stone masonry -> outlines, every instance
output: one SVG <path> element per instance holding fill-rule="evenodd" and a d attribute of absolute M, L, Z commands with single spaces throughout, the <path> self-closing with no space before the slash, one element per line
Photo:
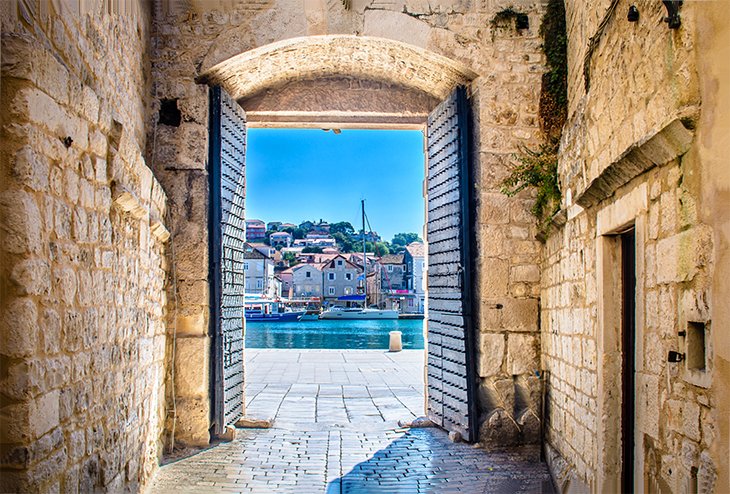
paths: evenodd
<path fill-rule="evenodd" d="M 149 15 L 143 2 L 129 2 L 125 12 L 108 12 L 102 2 L 90 2 L 91 12 L 79 12 L 72 2 L 3 1 L 0 5 L 2 25 L 2 108 L 0 184 L 1 289 L 0 371 L 0 492 L 76 492 L 138 490 L 158 465 L 164 412 L 166 278 L 165 239 L 165 194 L 144 160 L 148 71 Z"/>
<path fill-rule="evenodd" d="M 560 489 L 587 489 L 593 492 L 610 492 L 619 489 L 621 400 L 620 295 L 620 257 L 614 238 L 629 225 L 636 231 L 636 382 L 634 486 L 640 492 L 713 492 L 727 489 L 727 473 L 721 473 L 724 484 L 717 483 L 718 473 L 726 470 L 727 441 L 722 438 L 718 398 L 711 390 L 727 381 L 727 371 L 718 366 L 718 315 L 717 281 L 723 275 L 714 262 L 721 236 L 712 223 L 724 221 L 711 215 L 714 193 L 704 177 L 713 175 L 711 161 L 701 161 L 704 146 L 695 137 L 709 131 L 707 118 L 699 117 L 703 86 L 712 85 L 712 69 L 698 73 L 698 38 L 716 39 L 703 6 L 716 11 L 721 2 L 685 3 L 681 10 L 682 26 L 672 31 L 662 19 L 668 13 L 659 2 L 637 1 L 641 19 L 634 24 L 625 20 L 629 2 L 620 2 L 612 15 L 607 1 L 590 5 L 570 1 L 566 3 L 568 32 L 569 114 L 560 149 L 560 181 L 563 194 L 563 220 L 557 222 L 544 250 L 541 293 L 542 360 L 548 375 L 546 445 Z M 684 354 L 684 362 L 668 363 L 669 350 Z M 598 40 L 591 56 L 585 57 L 591 36 Z M 693 340 L 699 327 L 702 331 L 701 344 Z M 590 65 L 588 82 L 584 64 Z"/>
<path fill-rule="evenodd" d="M 381 126 L 424 124 L 428 111 L 459 82 L 468 83 L 474 109 L 477 237 L 476 283 L 481 415 L 484 443 L 538 441 L 540 384 L 534 373 L 540 369 L 538 319 L 540 245 L 529 209 L 530 194 L 508 199 L 498 191 L 518 145 L 538 142 L 537 111 L 543 60 L 538 32 L 542 9 L 541 2 L 455 2 L 444 5 L 412 0 L 354 1 L 349 11 L 340 2 L 275 0 L 264 2 L 156 2 L 153 23 L 154 48 L 152 58 L 154 110 L 150 115 L 148 145 L 155 143 L 154 172 L 168 193 L 178 284 L 175 308 L 170 310 L 170 328 L 176 321 L 178 355 L 186 354 L 186 364 L 177 370 L 177 440 L 190 444 L 206 444 L 209 439 L 208 376 L 206 372 L 208 350 L 207 236 L 206 167 L 207 87 L 203 82 L 222 84 L 251 114 L 248 121 L 267 126 L 290 114 L 288 125 L 346 126 L 353 121 Z M 181 117 L 179 126 L 156 125 L 161 101 L 175 101 Z M 518 30 L 513 19 L 495 22 L 495 14 L 509 6 L 528 15 L 530 27 Z M 339 94 L 331 102 L 320 98 L 322 84 L 335 84 Z M 276 95 L 280 88 L 302 97 L 273 97 L 261 113 L 264 95 Z M 369 114 L 362 98 L 369 97 L 379 114 Z"/>
<path fill-rule="evenodd" d="M 351 0 L 132 0 L 99 2 L 76 0 L 5 0 L 0 3 L 0 103 L 0 485 L 0 491 L 65 492 L 144 490 L 167 443 L 203 446 L 210 442 L 207 141 L 208 84 L 222 84 L 250 114 L 251 125 L 421 128 L 428 113 L 456 83 L 467 85 L 474 119 L 475 286 L 481 444 L 486 447 L 538 442 L 541 434 L 560 491 L 616 492 L 621 471 L 621 292 L 619 236 L 630 227 L 636 232 L 636 329 L 634 486 L 636 491 L 719 492 L 729 490 L 730 305 L 724 302 L 730 292 L 730 113 L 730 10 L 722 0 L 682 3 L 678 28 L 668 28 L 664 3 L 653 0 L 566 1 L 568 49 L 568 117 L 560 144 L 559 177 L 563 200 L 544 245 L 538 240 L 529 191 L 509 199 L 499 191 L 521 145 L 539 145 L 538 108 L 544 62 L 539 31 L 543 0 Z M 630 4 L 641 13 L 635 23 L 626 18 Z M 526 14 L 529 26 L 515 23 L 515 12 Z M 668 363 L 670 350 L 684 359 Z"/>

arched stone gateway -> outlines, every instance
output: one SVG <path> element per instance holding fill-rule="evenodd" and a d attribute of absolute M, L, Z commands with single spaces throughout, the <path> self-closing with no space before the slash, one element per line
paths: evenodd
<path fill-rule="evenodd" d="M 248 95 L 277 90 L 288 81 L 296 81 L 304 95 L 300 102 L 278 99 L 279 108 L 288 115 L 287 125 L 305 124 L 322 125 L 322 118 L 329 118 L 327 126 L 393 125 L 407 110 L 407 119 L 425 130 L 427 149 L 427 241 L 429 264 L 428 287 L 429 307 L 427 329 L 428 339 L 426 392 L 428 416 L 437 424 L 473 442 L 478 439 L 478 415 L 472 292 L 473 259 L 470 248 L 473 243 L 472 203 L 470 198 L 471 166 L 471 115 L 465 84 L 476 74 L 444 57 L 410 45 L 385 39 L 350 36 L 319 36 L 286 40 L 238 55 L 207 70 L 200 79 L 213 86 L 211 98 L 208 172 L 210 176 L 210 259 L 211 325 L 213 377 L 213 433 L 219 435 L 242 416 L 240 402 L 243 398 L 242 328 L 239 307 L 229 305 L 242 285 L 235 282 L 237 269 L 227 246 L 240 243 L 240 233 L 226 233 L 231 225 L 222 220 L 232 208 L 242 212 L 244 191 L 233 183 L 244 184 L 244 146 L 248 117 L 231 117 L 236 98 L 245 109 Z M 338 102 L 350 111 L 330 113 L 331 99 L 315 100 L 316 110 L 310 112 L 312 99 L 306 95 L 306 87 L 321 78 L 330 84 L 338 79 L 355 81 L 362 87 L 381 85 L 370 101 L 363 101 L 362 95 L 348 86 Z M 390 103 L 397 113 L 372 112 L 372 107 L 393 93 L 399 96 L 410 94 L 413 98 Z M 432 111 L 432 102 L 440 99 L 445 100 Z M 236 319 L 228 317 L 233 311 L 240 316 Z M 427 107 L 417 107 L 425 101 L 431 104 Z"/>
<path fill-rule="evenodd" d="M 77 1 L 1 0 L 0 208 L 0 492 L 143 491 L 157 467 L 164 443 L 209 445 L 211 418 L 208 251 L 209 230 L 208 87 L 198 77 L 225 77 L 248 88 L 236 96 L 256 125 L 419 126 L 452 86 L 466 82 L 473 116 L 473 277 L 480 436 L 483 445 L 523 442 L 540 434 L 562 491 L 724 492 L 730 484 L 728 403 L 730 347 L 728 208 L 730 101 L 730 10 L 724 1 L 682 2 L 635 1 L 627 19 L 628 2 L 512 0 L 173 0 Z M 567 50 L 567 123 L 563 129 L 558 169 L 563 202 L 544 246 L 536 240 L 529 193 L 507 198 L 499 190 L 516 149 L 539 144 L 538 105 L 544 63 L 538 26 L 546 5 L 565 7 Z M 535 370 L 544 367 L 548 379 L 545 424 L 533 410 L 540 397 Z M 240 62 L 237 70 L 213 74 L 214 67 Z M 275 59 L 288 65 L 267 73 Z"/>
<path fill-rule="evenodd" d="M 199 81 L 222 86 L 246 110 L 249 121 L 256 125 L 339 126 L 422 126 L 428 113 L 457 86 L 469 84 L 477 75 L 465 65 L 431 51 L 398 41 L 382 38 L 348 35 L 329 35 L 287 39 L 241 53 L 210 67 L 203 64 Z"/>
<path fill-rule="evenodd" d="M 542 6 L 522 1 L 532 27 L 517 29 L 515 23 L 493 23 L 499 8 L 486 1 L 443 8 L 383 2 L 378 8 L 354 5 L 352 11 L 344 11 L 336 1 L 322 7 L 320 18 L 311 12 L 311 2 L 295 7 L 277 1 L 255 9 L 249 3 L 242 20 L 233 13 L 206 10 L 205 3 L 192 2 L 192 10 L 183 14 L 161 13 L 155 22 L 159 35 L 155 56 L 157 98 L 176 101 L 182 115 L 180 127 L 158 126 L 156 146 L 172 152 L 157 152 L 155 163 L 171 197 L 173 215 L 179 232 L 179 273 L 190 285 L 207 286 L 208 281 L 198 261 L 207 258 L 205 243 L 188 241 L 188 231 L 207 238 L 205 207 L 176 207 L 200 201 L 189 193 L 207 190 L 204 148 L 186 150 L 192 137 L 199 143 L 207 132 L 205 83 L 224 87 L 246 112 L 250 126 L 306 126 L 324 128 L 424 128 L 429 113 L 458 85 L 466 86 L 474 126 L 467 154 L 474 183 L 469 186 L 472 222 L 468 232 L 473 249 L 469 260 L 474 300 L 474 338 L 468 345 L 473 354 L 479 411 L 473 413 L 486 430 L 505 419 L 513 424 L 539 414 L 539 384 L 533 373 L 539 368 L 539 344 L 537 320 L 540 245 L 530 233 L 534 228 L 527 197 L 509 199 L 498 191 L 515 148 L 538 137 L 537 115 L 542 59 L 537 27 Z M 178 401 L 177 439 L 186 442 L 206 442 L 209 404 L 208 396 L 184 382 L 177 387 Z M 207 355 L 209 343 L 207 300 L 203 292 L 187 292 L 177 305 L 178 332 L 183 328 L 183 344 Z M 507 444 L 536 441 L 535 427 L 504 428 L 501 434 L 481 434 L 488 444 Z"/>

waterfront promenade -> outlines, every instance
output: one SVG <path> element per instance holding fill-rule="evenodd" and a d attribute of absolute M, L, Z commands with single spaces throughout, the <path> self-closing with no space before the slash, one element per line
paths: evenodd
<path fill-rule="evenodd" d="M 411 429 L 398 426 L 398 420 L 409 420 L 423 413 L 423 350 L 411 350 L 395 353 L 378 350 L 343 351 L 339 350 L 247 350 L 247 416 L 275 419 L 272 429 L 239 429 L 235 440 L 220 444 L 161 467 L 151 488 L 151 493 L 214 492 L 286 493 L 382 493 L 455 492 L 472 493 L 553 492 L 548 472 L 537 450 L 505 453 L 488 453 L 471 445 L 451 442 L 444 431 L 437 429 Z"/>

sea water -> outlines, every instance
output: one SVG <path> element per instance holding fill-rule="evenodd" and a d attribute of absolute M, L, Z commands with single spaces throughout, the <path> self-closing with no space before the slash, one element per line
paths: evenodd
<path fill-rule="evenodd" d="M 390 331 L 402 331 L 403 349 L 424 349 L 423 320 L 400 319 L 396 320 L 319 320 L 295 322 L 246 322 L 246 332 L 245 343 L 247 348 L 329 349 L 388 349 Z"/>

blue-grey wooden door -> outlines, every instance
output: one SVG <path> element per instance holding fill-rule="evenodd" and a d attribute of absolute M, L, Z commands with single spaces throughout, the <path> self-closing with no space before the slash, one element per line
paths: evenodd
<path fill-rule="evenodd" d="M 244 216 L 245 182 L 246 117 L 242 108 L 221 87 L 211 87 L 209 94 L 209 157 L 208 164 L 210 199 L 209 214 L 210 337 L 212 345 L 211 372 L 212 422 L 214 435 L 223 433 L 228 425 L 232 425 L 242 416 L 245 404 L 244 393 L 244 266 L 245 223 Z"/>
<path fill-rule="evenodd" d="M 469 104 L 465 88 L 459 87 L 430 114 L 427 125 L 427 230 L 428 264 L 427 293 L 428 301 L 427 336 L 428 357 L 427 362 L 427 412 L 430 419 L 440 426 L 450 431 L 458 431 L 466 441 L 477 441 L 477 416 L 475 362 L 475 345 L 471 315 L 472 260 L 471 256 L 470 143 Z"/>

